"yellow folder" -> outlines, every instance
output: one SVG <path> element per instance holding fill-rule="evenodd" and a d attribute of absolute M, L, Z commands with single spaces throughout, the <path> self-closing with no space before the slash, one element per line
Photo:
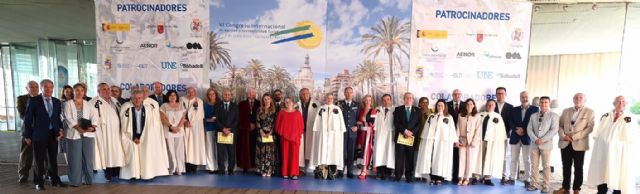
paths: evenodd
<path fill-rule="evenodd" d="M 273 137 L 274 136 L 270 135 L 266 137 L 261 137 L 261 142 L 264 143 L 273 143 L 274 141 Z"/>
<path fill-rule="evenodd" d="M 217 143 L 220 144 L 233 144 L 233 133 L 231 133 L 227 136 L 225 137 L 223 132 L 218 132 L 217 135 Z"/>
<path fill-rule="evenodd" d="M 414 140 L 415 136 L 412 136 L 408 138 L 406 138 L 402 135 L 400 135 L 402 134 L 398 135 L 398 138 L 397 143 L 402 145 L 409 146 L 413 146 L 414 142 Z"/>

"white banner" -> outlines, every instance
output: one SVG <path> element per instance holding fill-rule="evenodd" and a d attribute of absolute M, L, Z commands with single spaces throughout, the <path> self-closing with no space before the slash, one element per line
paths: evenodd
<path fill-rule="evenodd" d="M 525 89 L 526 74 L 529 49 L 532 4 L 528 2 L 521 3 L 486 0 L 473 1 L 461 0 L 442 1 L 429 0 L 427 1 L 414 1 L 413 7 L 409 81 L 409 90 L 417 96 L 426 96 L 432 99 L 451 99 L 450 93 L 456 88 L 460 89 L 463 94 L 463 99 L 472 98 L 478 102 L 484 102 L 488 98 L 495 98 L 495 88 L 501 86 L 508 89 L 507 102 L 518 104 L 518 93 Z"/>
<path fill-rule="evenodd" d="M 183 93 L 188 86 L 201 86 L 205 70 L 208 50 L 209 8 L 208 0 L 166 0 L 162 1 L 148 0 L 96 0 L 97 60 L 99 64 L 99 73 L 98 77 L 100 81 L 119 86 L 127 93 L 132 85 L 150 85 L 155 81 L 159 81 L 164 84 L 164 90 L 177 90 Z"/>

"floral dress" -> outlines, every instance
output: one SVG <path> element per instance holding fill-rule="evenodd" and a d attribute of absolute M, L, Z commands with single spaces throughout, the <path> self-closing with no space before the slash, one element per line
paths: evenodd
<path fill-rule="evenodd" d="M 256 146 L 256 161 L 258 172 L 264 174 L 270 175 L 274 173 L 275 164 L 276 164 L 275 152 L 276 147 L 274 142 L 262 143 L 262 137 L 259 133 L 258 136 Z M 265 134 L 271 135 L 273 140 L 275 134 L 274 132 L 275 128 L 276 112 L 261 113 L 257 116 L 258 129 L 261 130 Z"/>

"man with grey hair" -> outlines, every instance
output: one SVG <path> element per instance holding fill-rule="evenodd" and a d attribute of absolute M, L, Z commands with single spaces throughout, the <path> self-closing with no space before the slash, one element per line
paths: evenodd
<path fill-rule="evenodd" d="M 21 128 L 22 132 L 21 150 L 19 157 L 19 171 L 18 169 L 19 177 L 19 183 L 26 183 L 28 179 L 30 170 L 32 165 L 33 158 L 33 154 L 31 146 L 26 143 L 24 138 L 24 134 L 25 130 Z M 39 86 L 36 81 L 30 80 L 25 88 L 28 93 L 17 97 L 17 109 L 21 120 L 24 120 L 26 110 L 31 98 L 37 96 L 39 92 Z"/>
<path fill-rule="evenodd" d="M 238 167 L 243 169 L 244 173 L 255 167 L 256 143 L 259 134 L 259 130 L 254 130 L 256 127 L 256 122 L 257 118 L 258 110 L 260 106 L 260 101 L 255 98 L 257 94 L 256 90 L 252 88 L 247 88 L 247 99 L 243 101 L 238 104 L 239 113 L 238 120 L 238 133 L 237 152 L 236 156 L 237 162 Z"/>
<path fill-rule="evenodd" d="M 164 94 L 163 93 L 163 84 L 157 81 L 153 83 L 153 88 L 154 94 L 153 94 L 148 97 L 154 100 L 161 106 L 163 103 L 168 102 L 168 97 Z"/>
<path fill-rule="evenodd" d="M 584 106 L 586 99 L 585 95 L 581 93 L 578 93 L 573 96 L 574 107 L 571 107 L 564 110 L 560 118 L 559 129 L 559 147 L 561 150 L 561 154 L 563 170 L 563 177 L 562 188 L 556 191 L 556 193 L 564 193 L 568 194 L 570 189 L 572 166 L 574 165 L 575 170 L 574 171 L 575 178 L 573 184 L 573 189 L 576 193 L 580 191 L 583 180 L 583 168 L 585 152 L 589 149 L 589 134 L 593 131 L 594 125 L 594 111 L 591 109 Z"/>
<path fill-rule="evenodd" d="M 406 92 L 404 95 L 404 105 L 396 107 L 393 113 L 395 131 L 393 140 L 395 144 L 395 172 L 396 176 L 394 181 L 400 181 L 404 173 L 406 181 L 410 183 L 414 181 L 415 168 L 414 157 L 415 145 L 397 144 L 399 136 L 409 139 L 414 138 L 414 132 L 416 132 L 420 122 L 421 114 L 419 108 L 413 105 L 414 97 L 412 93 Z"/>

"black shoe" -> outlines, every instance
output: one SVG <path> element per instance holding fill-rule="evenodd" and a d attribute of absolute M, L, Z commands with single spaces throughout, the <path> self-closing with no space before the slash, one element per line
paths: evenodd
<path fill-rule="evenodd" d="M 478 179 L 474 178 L 472 178 L 470 184 L 473 185 L 477 185 L 478 183 Z"/>
<path fill-rule="evenodd" d="M 495 186 L 495 184 L 489 179 L 485 180 L 484 180 L 483 184 L 489 186 Z"/>
<path fill-rule="evenodd" d="M 52 181 L 51 186 L 58 187 L 67 187 L 67 184 L 64 183 L 60 181 L 56 181 L 58 182 L 53 182 Z"/>
<path fill-rule="evenodd" d="M 405 181 L 408 183 L 413 183 L 414 181 L 414 179 L 410 178 L 409 178 Z"/>
<path fill-rule="evenodd" d="M 21 178 L 21 180 L 20 178 L 18 182 L 22 184 L 23 183 L 27 183 L 28 179 L 26 178 Z"/>
<path fill-rule="evenodd" d="M 354 177 L 354 175 L 349 173 L 348 175 L 347 173 L 347 177 L 350 179 L 353 179 Z"/>
<path fill-rule="evenodd" d="M 229 171 L 228 174 L 229 175 L 234 175 L 234 172 L 233 171 Z"/>
<path fill-rule="evenodd" d="M 394 180 L 394 182 L 397 182 L 401 181 L 401 178 L 397 178 L 397 176 Z"/>
<path fill-rule="evenodd" d="M 39 191 L 45 190 L 45 189 L 44 185 L 40 184 L 37 184 L 35 187 L 36 190 Z"/>
<path fill-rule="evenodd" d="M 530 184 L 530 182 L 528 181 L 524 181 L 525 188 L 529 188 Z M 511 184 L 512 185 L 515 183 Z"/>

